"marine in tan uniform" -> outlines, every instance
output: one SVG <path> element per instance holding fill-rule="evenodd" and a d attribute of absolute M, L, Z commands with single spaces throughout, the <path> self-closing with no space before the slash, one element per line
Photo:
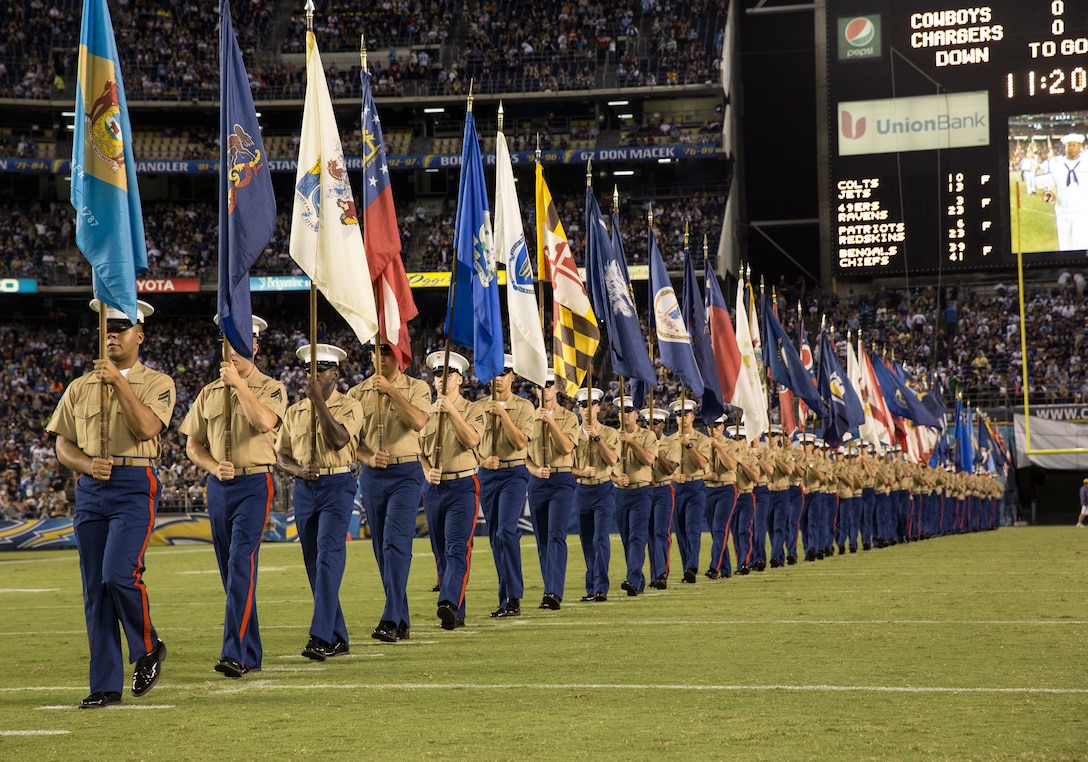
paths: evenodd
<path fill-rule="evenodd" d="M 535 410 L 530 401 L 513 393 L 513 356 L 505 353 L 503 371 L 492 380 L 492 393 L 478 402 L 484 412 L 484 428 L 480 446 L 481 468 L 479 474 L 481 507 L 486 522 L 498 579 L 499 607 L 491 613 L 492 618 L 520 617 L 520 605 L 524 590 L 521 555 L 519 521 L 525 504 L 529 474 L 526 467 L 527 447 L 534 428 Z"/>
<path fill-rule="evenodd" d="M 162 489 L 155 468 L 161 452 L 160 437 L 169 424 L 176 400 L 175 382 L 168 376 L 144 366 L 139 359 L 139 349 L 145 338 L 144 320 L 155 311 L 147 302 L 137 302 L 138 321 L 133 325 L 124 313 L 95 300 L 90 304 L 95 311 L 106 309 L 106 357 L 94 360 L 94 370 L 70 383 L 45 429 L 56 436 L 55 450 L 60 463 L 76 473 L 76 502 L 73 522 L 83 584 L 83 602 L 90 655 L 89 670 L 90 694 L 80 702 L 80 708 L 99 708 L 120 703 L 125 678 L 119 623 L 128 645 L 128 662 L 136 664 L 131 685 L 133 697 L 147 693 L 158 681 L 166 649 L 151 622 L 147 590 L 143 578 L 144 552 L 152 531 Z M 102 387 L 107 390 L 108 451 L 102 451 Z"/>
<path fill-rule="evenodd" d="M 276 442 L 279 468 L 295 477 L 292 491 L 295 520 L 308 579 L 314 599 L 314 609 L 309 632 L 310 638 L 302 652 L 303 656 L 318 661 L 349 652 L 349 638 L 339 599 L 339 593 L 346 562 L 346 538 L 352 514 L 356 482 L 350 468 L 355 459 L 355 444 L 362 421 L 361 406 L 358 400 L 340 393 L 336 388 L 340 364 L 347 354 L 338 347 L 327 344 L 301 346 L 295 354 L 303 364 L 316 363 L 316 378 L 308 379 L 305 398 L 288 408 Z"/>
<path fill-rule="evenodd" d="M 673 402 L 670 407 L 677 419 L 677 431 L 665 439 L 669 459 L 678 461 L 679 467 L 672 475 L 675 488 L 675 511 L 676 535 L 684 570 L 683 583 L 695 583 L 699 569 L 702 532 L 705 521 L 706 505 L 704 470 L 711 455 L 711 445 L 707 436 L 695 429 L 695 412 L 699 404 L 690 398 Z"/>
<path fill-rule="evenodd" d="M 537 408 L 532 437 L 527 451 L 527 468 L 530 474 L 528 497 L 545 591 L 539 609 L 559 610 L 563 596 L 568 556 L 567 535 L 576 482 L 573 473 L 573 454 L 580 427 L 577 416 L 558 403 L 558 392 L 553 371 L 549 369 L 545 387 L 539 391 L 541 403 Z"/>
<path fill-rule="evenodd" d="M 383 612 L 370 637 L 385 642 L 396 642 L 411 637 L 407 591 L 417 519 L 425 482 L 421 456 L 420 432 L 428 421 L 432 397 L 431 389 L 425 381 L 403 374 L 390 344 L 378 343 L 381 369 L 348 391 L 348 396 L 360 401 L 362 422 L 356 456 L 361 463 L 358 487 L 385 596 Z"/>
<path fill-rule="evenodd" d="M 725 434 L 726 414 L 708 424 L 711 455 L 705 468 L 706 506 L 706 518 L 712 541 L 709 567 L 705 573 L 706 578 L 713 580 L 731 577 L 732 573 L 728 549 L 729 530 L 737 503 L 737 459 L 740 447 L 731 437 Z"/>
<path fill-rule="evenodd" d="M 577 392 L 576 398 L 581 426 L 574 453 L 573 473 L 577 483 L 574 496 L 574 502 L 578 517 L 580 538 L 587 570 L 585 578 L 586 594 L 580 599 L 584 602 L 606 602 L 610 586 L 608 571 L 610 560 L 610 531 L 614 510 L 614 487 L 611 480 L 611 472 L 619 456 L 619 433 L 615 428 L 599 423 L 598 419 L 604 392 L 599 388 L 583 389 Z"/>
<path fill-rule="evenodd" d="M 440 589 L 437 614 L 443 629 L 452 630 L 465 624 L 465 593 L 468 583 L 474 531 L 479 510 L 478 449 L 484 427 L 484 408 L 466 399 L 461 393 L 469 362 L 457 352 L 433 352 L 427 358 L 427 365 L 432 370 L 437 398 L 421 434 L 422 451 L 427 484 L 424 493 L 425 510 L 431 535 L 432 549 L 436 558 Z"/>
<path fill-rule="evenodd" d="M 645 576 L 643 572 L 649 535 L 652 494 L 651 490 L 652 466 L 656 458 L 655 450 L 658 445 L 655 435 L 650 431 L 637 425 L 638 411 L 630 397 L 618 397 L 613 401 L 620 413 L 619 445 L 619 457 L 613 468 L 612 478 L 616 488 L 614 498 L 616 519 L 626 559 L 626 574 L 621 586 L 630 597 L 643 593 L 645 586 Z"/>
<path fill-rule="evenodd" d="M 220 364 L 219 377 L 202 388 L 179 429 L 187 437 L 186 454 L 194 463 L 209 474 L 207 488 L 208 511 L 216 555 L 226 596 L 224 630 L 221 656 L 214 668 L 231 679 L 261 669 L 263 653 L 258 624 L 256 595 L 259 549 L 275 493 L 273 471 L 276 460 L 275 444 L 278 427 L 286 410 L 287 399 L 284 384 L 264 374 L 251 360 L 231 349 L 230 360 Z M 259 353 L 259 333 L 268 326 L 265 320 L 253 315 L 254 357 Z"/>

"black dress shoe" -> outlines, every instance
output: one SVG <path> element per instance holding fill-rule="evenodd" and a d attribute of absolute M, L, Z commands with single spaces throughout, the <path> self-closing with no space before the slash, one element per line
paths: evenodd
<path fill-rule="evenodd" d="M 650 584 L 650 586 L 656 589 L 663 590 L 667 589 L 667 578 L 663 576 L 660 576 L 654 580 Z"/>
<path fill-rule="evenodd" d="M 871 548 L 871 544 L 867 542 L 865 544 L 864 542 L 862 547 L 863 551 L 869 551 Z"/>
<path fill-rule="evenodd" d="M 315 636 L 311 636 L 307 644 L 301 652 L 301 655 L 316 661 L 323 661 L 333 655 L 331 644 Z"/>
<path fill-rule="evenodd" d="M 521 613 L 520 608 L 520 599 L 509 599 L 504 605 L 490 615 L 496 618 L 502 618 L 519 617 Z"/>
<path fill-rule="evenodd" d="M 741 565 L 737 570 L 737 575 L 748 575 L 750 572 L 750 567 L 746 565 Z"/>
<path fill-rule="evenodd" d="M 766 562 L 762 561 L 756 562 L 758 563 L 753 564 L 751 568 L 755 571 L 759 572 L 763 572 L 766 568 Z"/>
<path fill-rule="evenodd" d="M 772 558 L 770 562 L 770 566 L 773 570 L 773 568 L 778 568 L 784 564 L 782 564 L 776 559 Z"/>
<path fill-rule="evenodd" d="M 851 553 L 856 553 L 857 551 L 857 546 L 850 546 L 849 551 Z"/>
<path fill-rule="evenodd" d="M 811 548 L 806 551 L 805 560 L 809 562 L 815 561 L 817 558 L 817 551 Z"/>
<path fill-rule="evenodd" d="M 684 569 L 683 580 L 684 583 L 694 584 L 697 580 L 697 569 Z"/>
<path fill-rule="evenodd" d="M 838 554 L 841 555 L 845 554 L 846 550 L 844 545 L 839 545 L 838 548 Z"/>
<path fill-rule="evenodd" d="M 160 639 L 154 648 L 136 661 L 132 682 L 132 696 L 137 697 L 143 696 L 155 686 L 161 674 L 161 666 L 167 655 L 167 650 L 164 642 Z"/>
<path fill-rule="evenodd" d="M 581 597 L 580 600 L 582 602 L 593 602 L 596 598 L 596 594 L 588 594 Z"/>
<path fill-rule="evenodd" d="M 719 579 L 727 579 L 731 578 L 733 572 L 729 571 L 720 572 Z"/>
<path fill-rule="evenodd" d="M 229 678 L 240 678 L 249 671 L 237 660 L 229 657 L 219 659 L 215 666 L 215 670 L 223 674 Z"/>
<path fill-rule="evenodd" d="M 79 707 L 81 709 L 103 708 L 108 706 L 120 704 L 122 697 L 120 693 L 114 692 L 94 692 L 89 695 L 80 702 Z"/>
<path fill-rule="evenodd" d="M 545 593 L 542 600 L 541 608 L 552 610 L 560 610 L 561 599 L 554 593 Z"/>
<path fill-rule="evenodd" d="M 440 584 L 436 583 L 432 588 L 432 592 L 440 592 Z"/>
<path fill-rule="evenodd" d="M 720 573 L 716 570 L 712 568 L 707 570 L 704 574 L 708 579 L 712 580 L 716 580 L 720 578 Z"/>
<path fill-rule="evenodd" d="M 639 595 L 639 591 L 635 587 L 635 586 L 625 579 L 621 584 L 621 589 L 625 590 L 629 597 L 634 597 Z"/>
<path fill-rule="evenodd" d="M 455 628 L 457 619 L 456 610 L 451 603 L 442 603 L 438 606 L 437 613 L 442 629 L 451 631 Z"/>
<path fill-rule="evenodd" d="M 371 638 L 387 643 L 395 643 L 399 638 L 396 631 L 396 627 L 391 621 L 383 621 L 372 631 Z"/>
<path fill-rule="evenodd" d="M 330 658 L 336 656 L 345 655 L 350 652 L 350 647 L 348 641 L 338 640 L 332 644 Z"/>
<path fill-rule="evenodd" d="M 825 557 L 825 552 L 823 551 L 816 551 L 816 552 L 815 556 L 817 560 L 823 560 Z"/>
<path fill-rule="evenodd" d="M 466 626 L 465 619 L 463 618 L 457 618 L 455 622 L 455 628 L 462 628 Z"/>
<path fill-rule="evenodd" d="M 607 602 L 607 595 L 604 593 L 597 593 L 594 597 L 594 602 Z"/>
<path fill-rule="evenodd" d="M 410 639 L 410 628 L 406 625 L 402 624 L 397 626 L 396 630 L 398 639 L 398 641 L 405 641 Z"/>
<path fill-rule="evenodd" d="M 795 556 L 787 556 L 786 563 L 787 561 L 787 565 L 795 565 L 797 562 L 797 557 Z"/>

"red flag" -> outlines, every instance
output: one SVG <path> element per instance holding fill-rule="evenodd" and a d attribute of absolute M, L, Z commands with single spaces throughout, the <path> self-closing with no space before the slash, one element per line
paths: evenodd
<path fill-rule="evenodd" d="M 371 91 L 371 77 L 365 69 L 361 71 L 362 91 L 362 133 L 364 176 L 362 192 L 364 245 L 375 290 L 375 299 L 381 339 L 392 346 L 401 370 L 407 370 L 412 361 L 411 343 L 407 325 L 418 313 L 400 254 L 401 244 L 380 123 Z"/>

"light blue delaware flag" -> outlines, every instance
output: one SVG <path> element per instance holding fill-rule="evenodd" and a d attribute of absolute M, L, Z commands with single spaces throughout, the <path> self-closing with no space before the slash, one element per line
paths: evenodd
<path fill-rule="evenodd" d="M 473 115 L 470 110 L 466 115 L 455 229 L 455 288 L 447 314 L 446 328 L 453 342 L 473 349 L 474 376 L 482 383 L 488 383 L 503 370 L 503 340 L 494 244 L 482 162 Z"/>
<path fill-rule="evenodd" d="M 115 41 L 106 0 L 85 0 L 83 10 L 79 51 L 71 189 L 71 201 L 76 213 L 76 244 L 93 268 L 94 297 L 125 313 L 134 324 L 137 320 L 135 278 L 147 272 L 147 258 L 141 207 L 132 150 L 132 135 Z"/>

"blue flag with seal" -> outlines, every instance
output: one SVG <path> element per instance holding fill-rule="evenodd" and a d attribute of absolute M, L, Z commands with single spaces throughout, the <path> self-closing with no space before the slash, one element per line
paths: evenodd
<path fill-rule="evenodd" d="M 696 396 L 703 396 L 704 383 L 693 353 L 691 336 L 686 325 L 673 287 L 651 227 L 649 234 L 649 251 L 650 267 L 649 280 L 652 309 L 660 356 L 663 364 L 674 372 L 682 384 Z"/>
<path fill-rule="evenodd" d="M 619 233 L 617 214 L 613 216 L 613 226 L 611 237 L 606 227 L 592 187 L 587 187 L 585 216 L 586 246 L 585 253 L 586 277 L 594 312 L 605 326 L 613 371 L 618 375 L 652 384 L 656 381 L 634 303 L 626 260 Z"/>
<path fill-rule="evenodd" d="M 688 328 L 691 339 L 693 354 L 704 385 L 700 410 L 700 416 L 704 423 L 708 423 L 720 417 L 724 412 L 721 387 L 711 341 L 710 328 L 702 295 L 699 288 L 690 251 L 685 253 L 684 279 L 682 289 L 682 316 Z M 704 258 L 704 270 L 708 267 Z"/>
<path fill-rule="evenodd" d="M 236 353 L 249 359 L 253 357 L 252 309 L 250 287 L 250 269 L 266 247 L 274 230 L 276 207 L 270 174 L 244 64 L 232 24 L 229 0 L 223 0 L 220 6 L 220 78 L 221 88 L 220 127 L 219 216 L 218 310 L 219 326 Z"/>
<path fill-rule="evenodd" d="M 482 162 L 473 114 L 470 110 L 466 115 L 454 236 L 455 253 L 454 274 L 446 320 L 446 330 L 451 339 L 462 346 L 472 348 L 474 373 L 479 382 L 488 383 L 503 370 L 504 360 L 502 327 L 494 242 Z"/>
<path fill-rule="evenodd" d="M 942 424 L 910 388 L 906 386 L 897 373 L 886 364 L 880 356 L 873 351 L 870 355 L 873 369 L 882 393 L 889 409 L 894 415 L 911 420 L 918 425 L 940 429 Z"/>
<path fill-rule="evenodd" d="M 76 91 L 75 130 L 72 161 L 71 202 L 76 214 L 76 244 L 92 267 L 94 297 L 125 313 L 134 325 L 137 321 L 136 277 L 145 274 L 148 268 L 142 213 L 132 149 L 132 134 L 115 40 L 106 0 L 85 0 L 82 14 Z"/>
<path fill-rule="evenodd" d="M 857 393 L 849 382 L 835 353 L 827 331 L 821 331 L 818 347 L 819 391 L 823 402 L 821 413 L 824 430 L 823 439 L 832 447 L 837 447 L 842 443 L 846 432 L 864 423 L 865 419 L 864 409 Z"/>
<path fill-rule="evenodd" d="M 762 306 L 763 328 L 763 358 L 772 379 L 777 383 L 787 388 L 803 400 L 813 410 L 822 414 L 824 403 L 810 373 L 806 369 L 798 351 L 793 345 L 781 323 L 763 297 Z"/>
<path fill-rule="evenodd" d="M 964 405 L 962 400 L 957 400 L 955 411 L 955 467 L 959 471 L 973 474 L 975 462 L 975 449 L 972 428 L 972 416 L 970 408 Z"/>

